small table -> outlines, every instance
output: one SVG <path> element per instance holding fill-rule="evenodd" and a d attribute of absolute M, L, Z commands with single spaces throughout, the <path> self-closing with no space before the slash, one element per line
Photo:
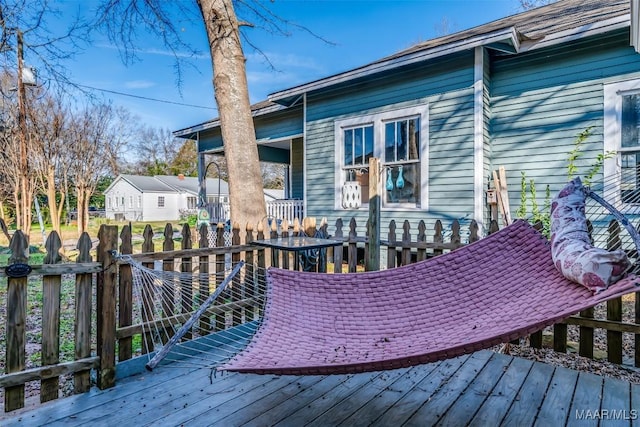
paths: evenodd
<path fill-rule="evenodd" d="M 267 239 L 263 240 L 256 240 L 251 243 L 277 250 L 282 250 L 288 252 L 293 252 L 295 255 L 295 265 L 297 270 L 299 264 L 299 259 L 304 258 L 302 264 L 304 270 L 308 271 L 315 268 L 321 255 L 320 250 L 336 246 L 343 245 L 342 241 L 330 239 L 304 236 L 291 236 L 291 237 Z M 318 251 L 318 255 L 305 256 L 301 256 L 312 251 Z"/>

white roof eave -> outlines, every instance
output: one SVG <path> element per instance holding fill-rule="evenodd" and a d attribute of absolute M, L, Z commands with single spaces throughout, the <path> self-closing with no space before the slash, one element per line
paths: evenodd
<path fill-rule="evenodd" d="M 388 70 L 454 53 L 472 49 L 478 46 L 507 42 L 513 44 L 516 53 L 519 49 L 519 36 L 514 26 L 508 28 L 435 47 L 410 53 L 406 55 L 376 62 L 362 67 L 326 78 L 268 95 L 268 100 L 273 102 L 299 96 L 307 92 L 324 88 L 358 78 L 364 77 Z"/>
<path fill-rule="evenodd" d="M 372 64 L 292 88 L 270 94 L 268 99 L 273 102 L 283 101 L 310 91 L 322 89 L 334 85 L 413 63 L 423 61 L 458 52 L 472 49 L 478 46 L 486 46 L 490 48 L 492 44 L 511 44 L 514 54 L 525 52 L 600 34 L 629 26 L 631 19 L 630 13 L 602 21 L 555 33 L 548 34 L 543 37 L 530 39 L 526 37 L 522 41 L 516 27 L 511 27 L 432 48 L 410 53 L 404 56 L 393 58 L 386 61 L 379 61 Z M 640 28 L 639 18 L 635 15 L 635 29 L 632 22 L 631 43 L 640 50 Z M 632 0 L 632 6 L 638 8 L 639 0 Z"/>

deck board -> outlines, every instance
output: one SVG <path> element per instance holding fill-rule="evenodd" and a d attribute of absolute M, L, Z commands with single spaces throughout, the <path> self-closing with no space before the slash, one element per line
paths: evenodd
<path fill-rule="evenodd" d="M 412 368 L 390 385 L 381 391 L 358 410 L 342 421 L 341 425 L 352 427 L 360 427 L 369 426 L 372 421 L 372 414 L 384 414 L 390 407 L 394 407 L 406 394 L 411 393 L 415 386 L 423 380 L 440 366 L 440 362 Z"/>
<path fill-rule="evenodd" d="M 566 423 L 569 414 L 569 410 L 578 378 L 578 372 L 576 371 L 564 368 L 556 368 L 553 375 L 550 385 L 535 422 L 535 425 L 541 427 Z M 560 414 L 566 414 L 565 418 Z"/>
<path fill-rule="evenodd" d="M 349 378 L 345 375 L 333 375 L 324 377 L 317 383 L 313 387 L 301 388 L 299 392 L 290 398 L 277 404 L 264 412 L 252 411 L 244 417 L 247 418 L 246 425 L 273 425 L 286 419 L 292 414 L 300 410 L 305 407 L 309 408 L 311 403 L 316 399 L 318 395 L 324 395 Z"/>
<path fill-rule="evenodd" d="M 578 411 L 598 411 L 601 409 L 602 397 L 602 392 L 603 378 L 589 373 L 581 372 L 578 377 L 572 404 L 567 421 L 567 426 L 578 426 L 582 427 L 589 426 L 599 426 L 599 420 L 594 417 L 588 417 L 580 418 L 576 415 Z"/>
<path fill-rule="evenodd" d="M 533 365 L 522 386 L 505 417 L 502 422 L 506 425 L 511 425 L 523 427 L 532 425 L 535 421 L 538 410 L 541 405 L 549 385 L 555 368 L 550 365 L 540 363 Z"/>
<path fill-rule="evenodd" d="M 603 397 L 601 406 L 603 418 L 599 426 L 606 427 L 631 427 L 630 412 L 631 408 L 630 395 L 630 384 L 620 380 L 612 378 L 604 378 Z"/>
<path fill-rule="evenodd" d="M 302 389 L 313 388 L 325 377 L 321 376 L 303 376 L 301 377 L 292 377 L 290 382 L 285 386 L 274 392 L 258 397 L 243 408 L 221 418 L 216 416 L 216 422 L 221 425 L 236 426 L 245 424 L 252 421 L 257 417 L 262 418 L 261 414 L 269 411 L 299 394 Z M 209 413 L 203 413 L 185 423 L 184 426 L 195 425 L 201 425 L 209 419 Z"/>
<path fill-rule="evenodd" d="M 534 364 L 532 361 L 518 358 L 513 358 L 506 370 L 494 388 L 492 392 L 483 403 L 474 416 L 469 425 L 474 426 L 484 426 L 493 421 L 497 425 L 505 416 L 530 370 Z"/>
<path fill-rule="evenodd" d="M 411 426 L 435 425 L 439 420 L 455 402 L 458 397 L 464 392 L 483 369 L 493 354 L 489 352 L 478 352 L 470 356 L 456 373 L 451 376 L 433 395 L 430 399 L 425 402 L 407 421 L 406 425 Z"/>
<path fill-rule="evenodd" d="M 345 381 L 338 384 L 335 388 L 320 395 L 307 406 L 299 409 L 281 421 L 275 424 L 277 426 L 297 426 L 304 425 L 313 420 L 344 400 L 348 398 L 362 387 L 368 387 L 375 383 L 384 373 L 382 372 L 371 373 L 352 375 Z"/>
<path fill-rule="evenodd" d="M 468 425 L 475 414 L 493 390 L 509 365 L 510 359 L 493 354 L 491 358 L 484 367 L 473 380 L 469 386 L 456 400 L 439 421 L 437 425 L 442 426 L 457 426 Z"/>
<path fill-rule="evenodd" d="M 631 403 L 632 413 L 630 413 L 632 427 L 640 427 L 640 384 L 631 384 L 631 397 L 630 401 Z"/>
<path fill-rule="evenodd" d="M 406 394 L 392 406 L 387 409 L 381 416 L 373 421 L 374 425 L 381 426 L 394 426 L 403 425 L 424 402 L 431 398 L 434 393 L 456 372 L 457 372 L 470 356 L 466 355 L 454 359 L 443 361 L 436 370 L 433 371 L 411 389 L 411 392 Z"/>
<path fill-rule="evenodd" d="M 309 427 L 317 427 L 334 426 L 338 425 L 371 400 L 382 391 L 390 386 L 397 380 L 407 373 L 410 369 L 406 368 L 389 371 L 377 377 L 375 382 L 369 385 L 360 388 L 350 395 L 348 399 L 343 400 L 326 411 L 307 425 Z"/>
<path fill-rule="evenodd" d="M 163 368 L 119 380 L 114 388 L 107 390 L 92 389 L 89 393 L 49 402 L 35 409 L 6 415 L 0 422 L 4 426 L 113 426 L 124 425 L 201 426 L 205 425 L 260 426 L 341 425 L 345 426 L 462 425 L 567 425 L 638 426 L 637 412 L 640 407 L 640 385 L 548 365 L 485 351 L 435 363 L 388 371 L 346 375 L 308 376 L 283 376 L 227 373 L 210 379 L 208 369 L 195 370 Z M 577 419 L 576 410 L 617 410 L 617 419 Z"/>

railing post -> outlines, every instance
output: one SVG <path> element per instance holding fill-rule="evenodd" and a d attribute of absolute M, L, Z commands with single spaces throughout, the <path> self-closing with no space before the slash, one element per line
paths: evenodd
<path fill-rule="evenodd" d="M 333 248 L 333 252 L 334 272 L 337 273 L 342 273 L 343 253 L 343 244 L 341 244 Z M 334 234 L 334 239 L 339 241 L 343 241 L 343 230 L 342 232 L 343 223 L 341 218 L 336 219 L 336 230 Z"/>
<path fill-rule="evenodd" d="M 410 224 L 408 220 L 405 220 L 403 224 L 402 244 L 401 257 L 401 265 L 409 265 L 411 262 L 411 241 Z"/>
<path fill-rule="evenodd" d="M 143 308 L 142 313 L 142 321 L 145 323 L 153 320 L 153 313 L 154 309 L 153 304 L 156 290 L 152 287 L 145 285 L 141 291 Z M 150 253 L 155 252 L 155 245 L 153 241 L 153 237 L 154 233 L 151 225 L 147 224 L 143 232 L 143 236 L 144 240 L 142 246 L 142 253 Z M 152 332 L 147 331 L 142 333 L 142 354 L 147 354 L 152 352 L 154 348 Z M 147 268 L 154 269 L 154 261 L 143 263 L 143 266 Z"/>
<path fill-rule="evenodd" d="M 116 284 L 117 268 L 112 253 L 117 248 L 118 234 L 117 226 L 102 225 L 98 233 L 99 243 L 97 251 L 98 260 L 102 265 L 102 270 L 97 276 L 97 353 L 100 359 L 97 375 L 97 385 L 101 390 L 115 386 L 115 377 L 116 307 Z"/>
<path fill-rule="evenodd" d="M 425 221 L 421 220 L 418 225 L 417 243 L 426 243 L 426 226 Z M 426 249 L 418 248 L 417 251 L 417 261 L 424 261 L 427 257 L 426 253 Z"/>
<path fill-rule="evenodd" d="M 193 303 L 193 283 L 190 275 L 187 275 L 182 283 L 181 300 L 181 308 L 180 312 L 183 314 L 189 313 L 194 310 Z M 191 238 L 191 231 L 189 225 L 185 223 L 182 229 L 182 234 L 181 249 L 183 250 L 192 249 L 193 245 Z M 192 273 L 192 257 L 183 257 L 181 261 L 181 272 L 186 273 Z M 184 340 L 190 340 L 192 336 L 191 330 L 184 335 Z"/>
<path fill-rule="evenodd" d="M 25 369 L 26 319 L 27 293 L 27 277 L 8 277 L 6 332 L 6 358 L 5 373 L 19 372 Z M 28 260 L 28 240 L 21 230 L 17 230 L 10 241 L 11 256 L 8 264 L 26 264 Z M 25 399 L 24 393 L 25 389 L 24 384 L 5 388 L 4 405 L 6 413 L 24 407 Z"/>
<path fill-rule="evenodd" d="M 200 273 L 198 287 L 198 292 L 197 301 L 198 305 L 202 304 L 208 297 L 210 293 L 209 283 L 207 279 L 209 272 L 209 256 L 205 255 L 201 255 L 198 260 Z M 210 246 L 209 237 L 210 227 L 206 224 L 201 224 L 200 227 L 199 248 L 205 248 Z M 205 335 L 211 328 L 210 316 L 206 315 L 200 317 L 199 327 L 201 335 Z"/>
<path fill-rule="evenodd" d="M 243 298 L 244 291 L 242 288 L 240 283 L 232 282 L 231 287 L 232 291 L 230 300 L 233 302 L 237 302 Z M 240 225 L 237 221 L 232 224 L 232 245 L 237 246 L 241 245 Z M 235 326 L 242 324 L 242 310 L 239 308 L 235 308 L 232 312 L 232 325 Z M 235 267 L 241 260 L 241 253 L 235 250 L 231 253 L 232 261 L 232 267 Z"/>
<path fill-rule="evenodd" d="M 76 306 L 75 323 L 75 356 L 76 360 L 86 358 L 91 356 L 92 283 L 92 274 L 76 274 L 75 299 Z M 78 242 L 77 246 L 78 252 L 77 263 L 92 262 L 90 251 L 92 246 L 92 241 L 87 232 L 83 232 Z M 74 376 L 74 393 L 78 394 L 89 391 L 90 387 L 90 369 L 78 372 Z"/>
<path fill-rule="evenodd" d="M 170 317 L 174 316 L 176 308 L 175 305 L 175 299 L 173 293 L 173 284 L 163 281 L 161 289 L 161 305 L 163 317 Z M 171 223 L 167 223 L 164 230 L 163 252 L 170 252 L 174 251 L 175 247 L 173 239 L 173 227 Z M 164 258 L 162 269 L 166 272 L 174 272 L 174 258 Z M 169 341 L 172 334 L 172 326 L 168 326 L 161 330 L 162 332 L 161 340 L 163 344 Z"/>
<path fill-rule="evenodd" d="M 43 288 L 42 325 L 42 349 L 41 360 L 43 366 L 59 364 L 60 337 L 60 311 L 61 289 L 61 275 L 49 276 L 43 276 L 42 284 Z M 62 247 L 62 243 L 57 232 L 53 231 L 49 236 L 45 244 L 47 252 L 43 264 L 57 264 L 62 260 L 59 251 Z M 58 398 L 59 390 L 59 376 L 41 380 L 40 401 L 42 403 Z"/>
<path fill-rule="evenodd" d="M 373 157 L 369 159 L 369 216 L 367 224 L 367 234 L 368 238 L 366 243 L 367 247 L 365 265 L 365 271 L 375 271 L 380 270 L 380 218 L 381 192 L 379 187 L 380 179 L 380 159 Z"/>
<path fill-rule="evenodd" d="M 396 234 L 396 224 L 395 220 L 391 220 L 389 224 L 388 238 L 387 255 L 387 269 L 395 268 L 396 266 L 397 253 L 396 250 L 397 239 Z"/>
<path fill-rule="evenodd" d="M 355 273 L 357 270 L 357 234 L 356 229 L 357 225 L 354 217 L 352 217 L 349 224 L 349 231 L 348 254 L 348 273 Z"/>
<path fill-rule="evenodd" d="M 119 269 L 118 302 L 119 307 L 118 314 L 118 327 L 131 326 L 133 319 L 133 280 L 131 266 L 125 263 Z M 118 361 L 130 360 L 132 356 L 132 336 L 121 338 L 118 342 Z M 131 227 L 127 225 L 122 228 L 120 235 L 121 242 L 120 249 L 121 254 L 132 254 L 132 240 Z"/>

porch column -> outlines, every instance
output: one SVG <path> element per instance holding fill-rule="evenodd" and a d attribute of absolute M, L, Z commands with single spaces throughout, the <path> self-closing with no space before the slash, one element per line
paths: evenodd
<path fill-rule="evenodd" d="M 484 127 L 485 110 L 484 99 L 484 91 L 485 87 L 484 80 L 484 48 L 481 46 L 475 48 L 474 83 L 474 179 L 474 204 L 473 217 L 477 222 L 479 229 L 479 234 L 483 235 L 484 227 L 485 187 L 484 183 L 485 171 L 484 162 L 485 164 L 484 148 L 485 144 Z"/>
<path fill-rule="evenodd" d="M 198 207 L 202 208 L 206 206 L 207 197 L 206 184 L 205 170 L 206 166 L 205 161 L 205 153 L 198 153 L 198 180 L 199 184 L 198 203 Z"/>

